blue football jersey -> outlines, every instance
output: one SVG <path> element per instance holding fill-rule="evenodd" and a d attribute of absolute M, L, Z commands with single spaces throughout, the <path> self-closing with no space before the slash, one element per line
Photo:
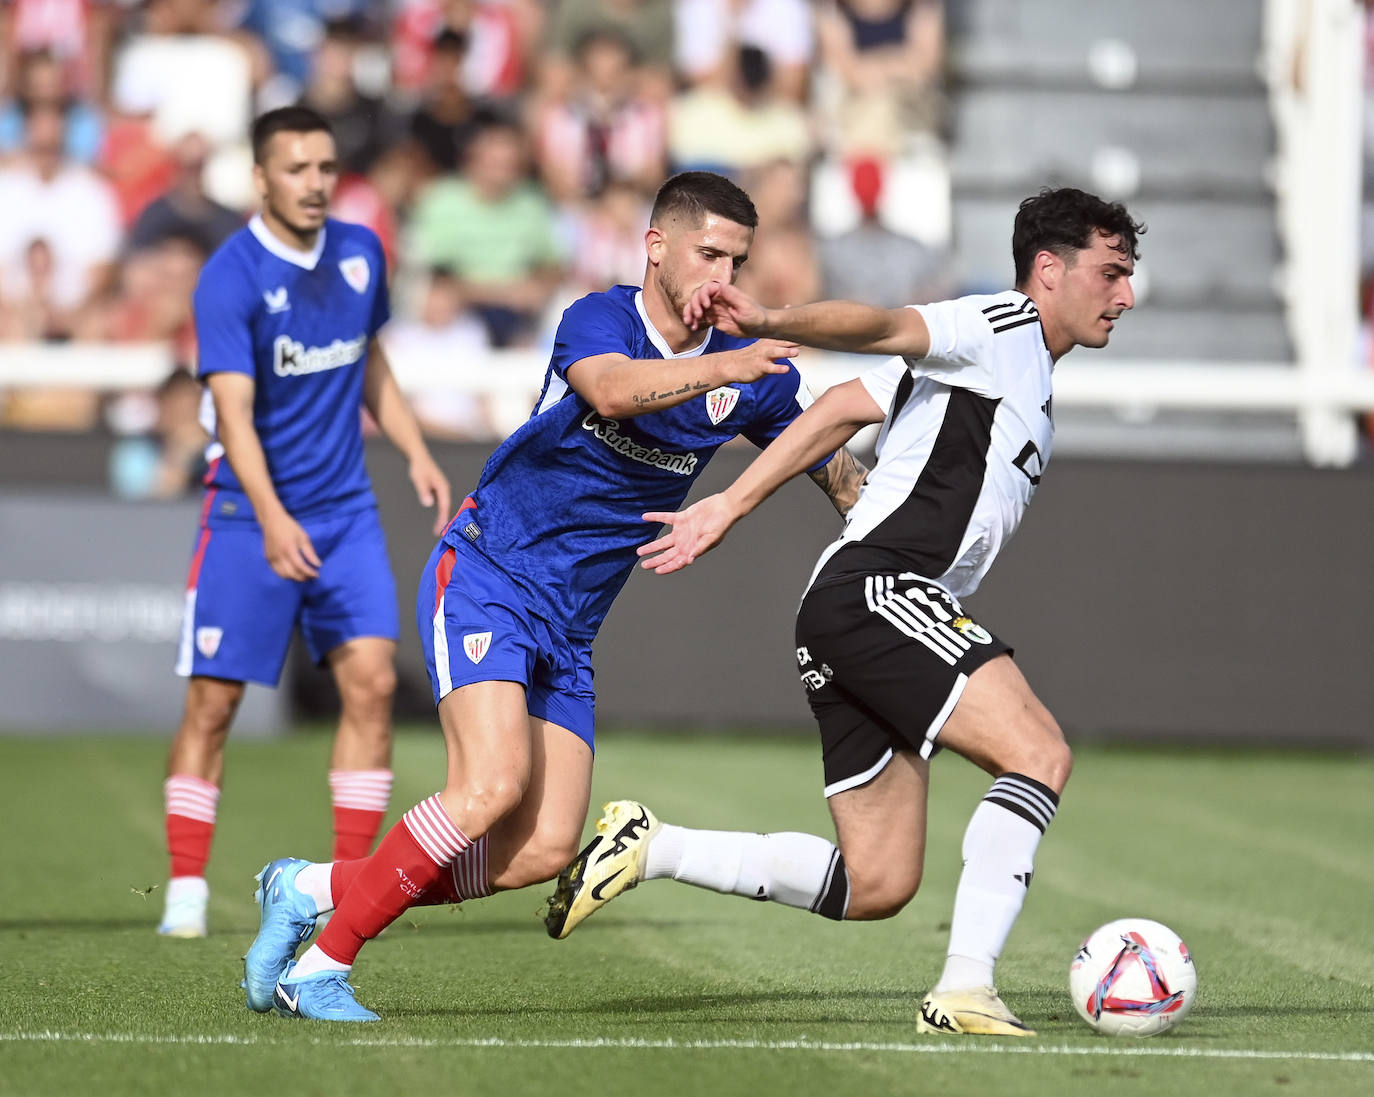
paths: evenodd
<path fill-rule="evenodd" d="M 532 415 L 488 459 L 472 497 L 476 506 L 463 511 L 444 536 L 452 545 L 466 538 L 508 575 L 526 597 L 528 607 L 574 638 L 592 639 L 637 560 L 636 549 L 655 535 L 655 528 L 640 517 L 645 512 L 679 509 L 701 469 L 722 444 L 740 434 L 761 448 L 775 438 L 811 401 L 796 367 L 751 382 L 728 384 L 668 409 L 619 420 L 601 417 L 566 381 L 567 369 L 584 358 L 615 352 L 636 360 L 693 356 L 738 348 L 751 342 L 712 330 L 699 347 L 676 356 L 648 320 L 638 287 L 619 286 L 583 297 L 564 311 L 541 395 Z"/>
<path fill-rule="evenodd" d="M 374 503 L 364 463 L 360 414 L 368 343 L 389 317 L 385 261 L 378 237 L 365 227 L 328 219 L 310 253 L 295 251 L 272 235 L 259 216 L 231 237 L 207 260 L 194 294 L 194 312 L 201 378 L 227 371 L 246 373 L 255 379 L 254 423 L 277 495 L 289 513 L 298 519 L 359 509 Z M 252 520 L 252 508 L 217 440 L 208 449 L 206 524 Z M 214 435 L 214 409 L 207 389 L 201 418 Z"/>

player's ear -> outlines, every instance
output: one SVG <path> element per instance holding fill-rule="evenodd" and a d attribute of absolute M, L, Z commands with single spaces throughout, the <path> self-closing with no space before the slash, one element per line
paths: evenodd
<path fill-rule="evenodd" d="M 1065 264 L 1061 257 L 1049 249 L 1043 249 L 1036 254 L 1033 264 L 1033 268 L 1040 282 L 1051 290 L 1056 288 L 1065 270 Z"/>
<path fill-rule="evenodd" d="M 645 233 L 645 249 L 650 262 L 656 264 L 661 262 L 667 247 L 666 236 L 660 228 L 651 225 Z"/>
<path fill-rule="evenodd" d="M 252 175 L 254 187 L 259 199 L 265 199 L 267 195 L 267 181 L 263 165 L 255 162 L 252 171 Z"/>

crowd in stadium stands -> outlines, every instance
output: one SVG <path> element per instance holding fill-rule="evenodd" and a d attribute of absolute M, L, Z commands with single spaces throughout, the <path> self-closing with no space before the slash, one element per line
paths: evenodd
<path fill-rule="evenodd" d="M 885 173 L 915 139 L 938 141 L 942 123 L 943 6 L 933 0 L 0 0 L 0 304 L 0 341 L 166 343 L 178 367 L 156 396 L 24 387 L 0 392 L 0 429 L 109 430 L 120 436 L 112 466 L 113 486 L 129 495 L 173 495 L 192 485 L 200 452 L 190 299 L 201 264 L 255 206 L 247 134 L 255 114 L 299 101 L 325 114 L 334 128 L 342 169 L 333 215 L 373 227 L 389 256 L 395 318 L 385 334 L 396 356 L 439 348 L 454 357 L 544 343 L 566 303 L 587 292 L 641 277 L 648 203 L 667 173 L 700 167 L 728 173 L 754 195 L 762 221 L 742 283 L 768 304 L 796 304 L 825 295 L 895 304 L 939 298 L 953 290 L 945 255 L 883 224 L 878 208 Z M 482 399 L 444 390 L 416 396 L 417 412 L 433 436 L 459 439 L 490 436 L 493 425 Z M 833 164 L 853 182 L 853 228 L 821 237 L 810 208 L 814 166 Z"/>

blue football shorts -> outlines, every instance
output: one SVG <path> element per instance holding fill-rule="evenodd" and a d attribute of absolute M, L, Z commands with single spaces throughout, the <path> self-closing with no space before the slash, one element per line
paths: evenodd
<path fill-rule="evenodd" d="M 322 563 L 317 577 L 300 583 L 276 575 L 265 558 L 262 532 L 255 522 L 199 529 L 188 578 L 177 672 L 181 676 L 205 676 L 277 686 L 294 629 L 298 624 L 311 658 L 319 665 L 332 650 L 357 637 L 378 637 L 395 641 L 398 636 L 398 609 L 395 584 L 376 507 L 371 507 L 345 515 L 301 521 Z"/>
<path fill-rule="evenodd" d="M 513 681 L 526 688 L 528 714 L 572 731 L 594 751 L 594 720 L 595 700 L 590 642 L 569 639 L 543 619 L 529 611 L 513 582 L 481 553 L 465 544 L 458 548 L 441 541 L 435 548 L 423 570 L 417 595 L 416 619 L 436 706 L 454 688 L 482 681 Z"/>

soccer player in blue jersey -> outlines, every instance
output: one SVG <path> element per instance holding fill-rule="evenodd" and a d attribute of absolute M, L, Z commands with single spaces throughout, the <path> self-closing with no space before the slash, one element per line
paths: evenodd
<path fill-rule="evenodd" d="M 160 933 L 176 937 L 205 936 L 207 891 L 204 875 L 214 826 L 227 734 L 247 681 L 276 686 L 297 624 L 313 658 L 331 667 L 343 708 L 331 760 L 336 858 L 365 856 L 380 827 L 390 790 L 390 718 L 398 621 L 394 582 L 363 455 L 360 412 L 365 406 L 406 459 L 421 504 L 437 506 L 436 534 L 450 511 L 450 486 L 431 457 L 376 338 L 389 315 L 385 263 L 378 239 L 369 229 L 328 218 L 327 210 L 338 176 L 334 139 L 324 118 L 309 109 L 290 107 L 266 113 L 253 125 L 254 179 L 262 210 L 208 259 L 195 293 L 194 310 L 211 458 L 189 577 L 177 672 L 190 678 L 183 718 L 170 752 L 165 792 L 171 875 Z"/>
<path fill-rule="evenodd" d="M 593 758 L 592 640 L 649 535 L 641 514 L 677 505 L 719 445 L 739 434 L 764 447 L 801 413 L 810 398 L 790 360 L 795 344 L 690 330 L 681 315 L 694 290 L 711 280 L 732 281 L 748 255 L 758 217 L 747 195 L 722 176 L 694 171 L 670 178 L 658 193 L 647 234 L 644 288 L 622 286 L 584 297 L 564 312 L 543 389 L 531 418 L 496 450 L 423 570 L 416 612 L 449 759 L 443 789 L 410 809 L 368 859 L 322 866 L 285 858 L 265 866 L 261 929 L 245 960 L 248 1007 L 315 1019 L 369 1021 L 377 1016 L 356 1001 L 346 978 L 361 947 L 410 906 L 478 897 L 551 879 L 575 855 L 588 804 Z M 864 470 L 843 450 L 808 467 L 842 513 L 856 497 Z M 320 912 L 334 908 L 333 918 L 298 962 L 291 960 Z"/>

